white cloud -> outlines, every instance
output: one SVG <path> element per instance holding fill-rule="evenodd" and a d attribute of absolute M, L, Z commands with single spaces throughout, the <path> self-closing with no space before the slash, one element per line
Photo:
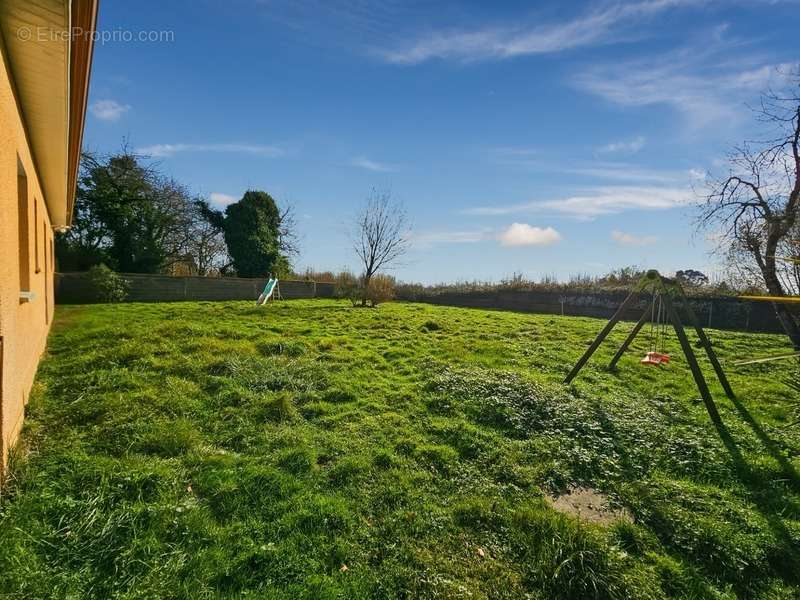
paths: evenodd
<path fill-rule="evenodd" d="M 220 207 L 224 207 L 229 205 L 238 201 L 240 199 L 231 195 L 219 192 L 212 192 L 210 195 L 210 199 L 213 204 Z"/>
<path fill-rule="evenodd" d="M 691 172 L 658 171 L 624 163 L 598 163 L 594 166 L 578 168 L 567 168 L 555 169 L 561 172 L 585 177 L 633 183 L 653 183 L 674 184 L 684 182 L 691 178 Z"/>
<path fill-rule="evenodd" d="M 632 210 L 666 210 L 682 206 L 694 201 L 694 195 L 690 188 L 649 187 L 633 186 L 604 187 L 590 188 L 584 193 L 556 199 L 509 205 L 475 207 L 465 210 L 465 214 L 478 215 L 494 215 L 525 214 L 545 212 L 557 213 L 581 219 L 592 219 L 602 215 L 614 214 Z"/>
<path fill-rule="evenodd" d="M 632 139 L 614 142 L 605 145 L 598 148 L 598 152 L 603 153 L 626 153 L 631 154 L 639 152 L 644 146 L 646 142 L 646 138 L 643 136 L 638 136 Z"/>
<path fill-rule="evenodd" d="M 571 166 L 575 161 L 573 157 L 558 159 L 551 156 L 540 156 L 540 152 L 534 149 L 512 148 L 498 148 L 490 150 L 490 159 L 493 163 L 547 174 L 558 173 L 581 176 L 585 178 L 604 179 L 635 184 L 659 183 L 677 185 L 688 183 L 699 178 L 700 169 L 683 170 L 658 170 L 640 166 L 629 162 L 594 160 L 581 163 L 587 166 Z"/>
<path fill-rule="evenodd" d="M 348 163 L 350 166 L 376 172 L 389 172 L 397 170 L 395 166 L 375 161 L 363 156 L 352 158 Z"/>
<path fill-rule="evenodd" d="M 658 238 L 652 235 L 646 236 L 638 236 L 620 231 L 616 230 L 611 232 L 611 237 L 620 244 L 634 246 L 644 246 L 651 245 L 657 242 Z"/>
<path fill-rule="evenodd" d="M 129 111 L 132 107 L 129 105 L 119 103 L 113 100 L 97 100 L 88 107 L 93 116 L 98 119 L 103 121 L 112 122 L 119 120 L 123 114 Z"/>
<path fill-rule="evenodd" d="M 561 240 L 561 236 L 556 230 L 551 227 L 543 228 L 536 227 L 523 223 L 514 223 L 499 235 L 500 244 L 507 246 L 551 245 Z"/>
<path fill-rule="evenodd" d="M 419 247 L 426 248 L 442 244 L 466 244 L 490 241 L 498 242 L 504 246 L 549 245 L 561 241 L 561 236 L 553 227 L 541 228 L 522 223 L 514 223 L 506 228 L 500 229 L 486 227 L 472 230 L 443 230 L 423 232 L 415 234 L 412 239 L 413 243 Z"/>
<path fill-rule="evenodd" d="M 685 6 L 704 4 L 706 0 L 642 0 L 638 2 L 607 4 L 603 7 L 564 22 L 524 27 L 518 25 L 486 27 L 472 30 L 456 30 L 432 32 L 398 48 L 377 50 L 375 54 L 387 62 L 398 64 L 416 64 L 435 58 L 468 61 L 511 58 L 518 56 L 559 52 L 575 48 L 616 42 L 627 38 L 626 28 L 651 18 L 669 9 Z"/>
<path fill-rule="evenodd" d="M 690 203 L 694 198 L 692 190 L 684 188 L 642 187 L 607 187 L 599 188 L 592 194 L 574 196 L 562 199 L 546 201 L 542 203 L 542 207 L 582 218 L 593 218 L 601 215 L 618 213 L 630 210 L 666 210 Z"/>
<path fill-rule="evenodd" d="M 178 143 L 174 144 L 157 144 L 136 149 L 138 153 L 153 157 L 170 157 L 176 154 L 186 152 L 209 152 L 240 153 L 257 155 L 269 157 L 277 157 L 285 154 L 284 150 L 276 146 L 255 144 L 237 143 L 213 143 L 195 144 Z"/>
<path fill-rule="evenodd" d="M 780 87 L 792 65 L 768 63 L 758 57 L 748 57 L 735 53 L 736 43 L 719 42 L 704 48 L 688 47 L 646 59 L 595 65 L 585 70 L 574 78 L 575 85 L 612 103 L 628 107 L 662 105 L 671 107 L 684 116 L 692 129 L 725 123 L 726 127 L 748 115 L 745 104 L 769 87 Z"/>

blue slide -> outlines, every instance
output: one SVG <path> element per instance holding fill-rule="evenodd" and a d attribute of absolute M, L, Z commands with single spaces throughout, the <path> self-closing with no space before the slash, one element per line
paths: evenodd
<path fill-rule="evenodd" d="M 262 305 L 268 301 L 273 294 L 277 286 L 278 282 L 278 278 L 270 278 L 267 283 L 263 291 L 260 295 L 256 302 L 258 305 Z"/>

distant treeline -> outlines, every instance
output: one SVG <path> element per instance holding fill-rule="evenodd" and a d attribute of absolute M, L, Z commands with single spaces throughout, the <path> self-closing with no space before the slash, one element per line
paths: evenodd
<path fill-rule="evenodd" d="M 572 276 L 566 280 L 560 280 L 553 276 L 547 276 L 536 281 L 518 273 L 498 281 L 465 281 L 427 285 L 416 283 L 398 283 L 395 287 L 397 298 L 412 301 L 436 295 L 449 294 L 481 293 L 499 291 L 557 292 L 572 293 L 622 292 L 632 290 L 644 274 L 645 270 L 632 266 L 614 270 L 604 275 L 596 276 L 585 274 Z M 734 296 L 744 293 L 760 293 L 764 290 L 753 288 L 737 288 L 724 281 L 713 282 L 702 272 L 692 269 L 686 269 L 664 275 L 673 276 L 681 283 L 688 295 L 698 297 L 715 297 Z"/>

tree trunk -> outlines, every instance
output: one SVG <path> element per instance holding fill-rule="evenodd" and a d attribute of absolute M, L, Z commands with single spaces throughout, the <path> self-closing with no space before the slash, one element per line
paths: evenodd
<path fill-rule="evenodd" d="M 769 239 L 767 245 L 767 253 L 763 260 L 757 255 L 757 260 L 761 268 L 767 289 L 772 296 L 784 296 L 786 295 L 777 275 L 775 253 L 778 244 Z M 795 350 L 800 351 L 800 321 L 795 312 L 783 303 L 775 302 L 773 305 L 775 309 L 777 317 L 788 337 L 790 338 Z"/>
<path fill-rule="evenodd" d="M 367 271 L 363 279 L 363 285 L 361 301 L 361 306 L 366 308 L 367 304 L 367 296 L 370 280 L 371 282 L 372 272 Z"/>
<path fill-rule="evenodd" d="M 785 304 L 774 303 L 776 314 L 783 327 L 791 341 L 796 351 L 800 351 L 800 326 L 797 318 Z"/>

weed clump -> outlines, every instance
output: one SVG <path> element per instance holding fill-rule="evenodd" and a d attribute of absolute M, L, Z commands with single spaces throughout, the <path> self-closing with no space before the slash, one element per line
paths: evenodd
<path fill-rule="evenodd" d="M 369 472 L 369 466 L 364 461 L 356 457 L 344 457 L 336 462 L 330 469 L 328 475 L 329 482 L 335 487 L 343 487 L 352 483 L 357 480 L 360 476 Z"/>
<path fill-rule="evenodd" d="M 511 539 L 512 549 L 523 567 L 523 575 L 530 584 L 543 591 L 547 597 L 571 598 L 620 598 L 653 597 L 655 591 L 648 581 L 639 589 L 640 582 L 630 576 L 622 556 L 607 544 L 600 530 L 583 526 L 575 519 L 549 509 L 540 504 L 518 508 L 512 515 Z"/>
<path fill-rule="evenodd" d="M 335 403 L 346 403 L 355 401 L 356 397 L 354 393 L 346 390 L 336 389 L 326 391 L 322 395 L 322 400 L 326 402 Z"/>
<path fill-rule="evenodd" d="M 316 466 L 316 457 L 313 451 L 308 448 L 294 448 L 283 451 L 277 456 L 277 463 L 280 467 L 293 474 L 300 475 L 310 472 Z"/>
<path fill-rule="evenodd" d="M 171 421 L 158 421 L 149 425 L 139 441 L 134 444 L 133 449 L 146 454 L 151 454 L 167 458 L 176 457 L 184 454 L 200 443 L 201 436 L 192 423 L 188 421 L 179 419 Z"/>
<path fill-rule="evenodd" d="M 460 501 L 453 508 L 453 516 L 456 523 L 462 527 L 480 530 L 496 531 L 508 523 L 506 506 L 496 498 L 476 497 Z"/>
<path fill-rule="evenodd" d="M 296 510 L 287 514 L 282 520 L 281 528 L 288 533 L 296 531 L 308 536 L 322 536 L 326 538 L 332 533 L 342 532 L 349 528 L 352 518 L 346 502 L 342 499 L 337 497 L 312 494 L 297 499 Z"/>
<path fill-rule="evenodd" d="M 444 445 L 435 445 L 427 444 L 419 446 L 415 449 L 415 453 L 418 460 L 423 464 L 442 472 L 448 472 L 454 467 L 458 460 L 458 454 L 452 447 Z"/>
<path fill-rule="evenodd" d="M 424 322 L 420 329 L 424 332 L 429 332 L 438 331 L 441 329 L 441 325 L 435 321 L 431 320 L 427 320 L 429 321 Z"/>
<path fill-rule="evenodd" d="M 379 468 L 384 470 L 392 468 L 396 465 L 396 459 L 390 451 L 386 450 L 378 450 L 373 457 L 373 463 Z"/>
<path fill-rule="evenodd" d="M 307 393 L 317 390 L 322 390 L 328 388 L 328 381 L 327 374 L 320 365 L 312 361 L 299 359 L 289 360 L 279 356 L 273 356 L 265 358 L 250 356 L 235 356 L 228 359 L 225 363 L 227 375 L 240 385 L 254 391 L 289 391 Z"/>
<path fill-rule="evenodd" d="M 297 410 L 293 402 L 292 394 L 287 392 L 279 392 L 265 397 L 260 404 L 260 412 L 264 420 L 276 422 L 281 422 L 290 421 L 297 416 Z"/>

